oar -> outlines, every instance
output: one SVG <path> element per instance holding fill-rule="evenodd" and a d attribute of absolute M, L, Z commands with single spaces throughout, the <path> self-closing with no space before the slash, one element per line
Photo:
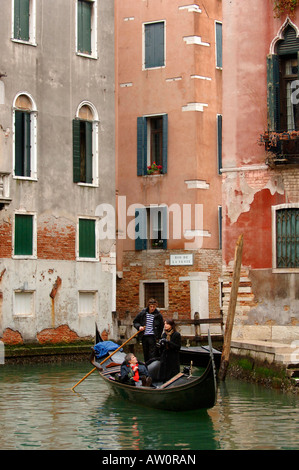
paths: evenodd
<path fill-rule="evenodd" d="M 114 351 L 106 358 L 98 365 L 102 365 L 105 362 L 110 358 L 118 351 L 130 341 L 138 334 L 141 332 L 139 331 L 138 331 L 132 336 L 124 343 L 118 348 Z M 87 374 L 76 384 L 70 389 L 73 390 L 74 390 L 74 388 L 87 378 L 90 374 L 94 372 L 97 368 L 95 367 Z"/>

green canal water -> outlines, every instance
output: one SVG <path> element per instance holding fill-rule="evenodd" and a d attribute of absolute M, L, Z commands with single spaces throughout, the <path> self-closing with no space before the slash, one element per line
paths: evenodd
<path fill-rule="evenodd" d="M 100 450 L 104 451 L 129 450 L 258 450 L 299 450 L 299 396 L 286 394 L 236 380 L 228 379 L 220 385 L 216 405 L 213 409 L 182 413 L 155 410 L 127 403 L 119 399 L 113 398 L 95 371 L 72 392 L 71 387 L 93 368 L 87 363 L 69 364 L 15 365 L 0 365 L 0 450 Z"/>

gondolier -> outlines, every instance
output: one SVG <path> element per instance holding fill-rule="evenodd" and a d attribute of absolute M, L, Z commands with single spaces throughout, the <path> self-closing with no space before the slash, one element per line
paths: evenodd
<path fill-rule="evenodd" d="M 134 320 L 133 324 L 136 329 L 141 332 L 142 338 L 143 353 L 144 357 L 144 362 L 146 362 L 153 358 L 157 356 L 157 352 L 156 343 L 160 340 L 162 333 L 164 325 L 163 318 L 160 312 L 157 307 L 157 301 L 151 297 L 148 302 L 148 306 L 139 313 Z"/>

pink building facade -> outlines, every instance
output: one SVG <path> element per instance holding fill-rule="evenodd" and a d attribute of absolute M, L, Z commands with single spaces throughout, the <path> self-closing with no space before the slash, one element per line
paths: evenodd
<path fill-rule="evenodd" d="M 222 68 L 222 5 L 218 0 L 210 1 L 208 6 L 199 1 L 191 3 L 186 0 L 142 1 L 126 0 L 116 3 L 116 51 L 118 75 L 116 83 L 117 117 L 116 135 L 117 149 L 117 207 L 118 211 L 117 232 L 117 307 L 120 325 L 131 327 L 132 319 L 146 304 L 149 297 L 157 297 L 162 314 L 181 320 L 192 320 L 196 311 L 203 318 L 220 316 L 221 304 L 220 298 L 222 261 L 221 252 L 221 184 Z M 195 335 L 187 325 L 181 327 L 182 333 Z M 158 167 L 157 172 L 152 171 L 155 162 Z"/>
<path fill-rule="evenodd" d="M 234 257 L 235 244 L 240 234 L 244 237 L 241 280 L 233 334 L 236 339 L 255 339 L 291 342 L 299 339 L 299 162 L 298 91 L 299 7 L 289 16 L 285 13 L 278 17 L 273 8 L 273 1 L 263 2 L 255 0 L 249 3 L 241 0 L 234 2 L 223 0 L 223 40 L 225 45 L 223 55 L 223 165 L 222 169 L 223 215 L 223 265 L 224 313 L 228 304 L 229 290 Z"/>

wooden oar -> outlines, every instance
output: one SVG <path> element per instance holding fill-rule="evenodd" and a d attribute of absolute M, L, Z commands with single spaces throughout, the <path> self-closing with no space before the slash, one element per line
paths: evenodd
<path fill-rule="evenodd" d="M 141 332 L 139 331 L 138 331 L 132 336 L 124 343 L 118 348 L 114 351 L 106 358 L 98 365 L 102 365 L 105 362 L 110 358 L 118 351 L 130 341 L 138 334 Z M 74 388 L 87 378 L 90 374 L 94 372 L 97 368 L 95 367 L 87 374 L 76 384 L 70 389 L 73 390 L 74 390 Z"/>

